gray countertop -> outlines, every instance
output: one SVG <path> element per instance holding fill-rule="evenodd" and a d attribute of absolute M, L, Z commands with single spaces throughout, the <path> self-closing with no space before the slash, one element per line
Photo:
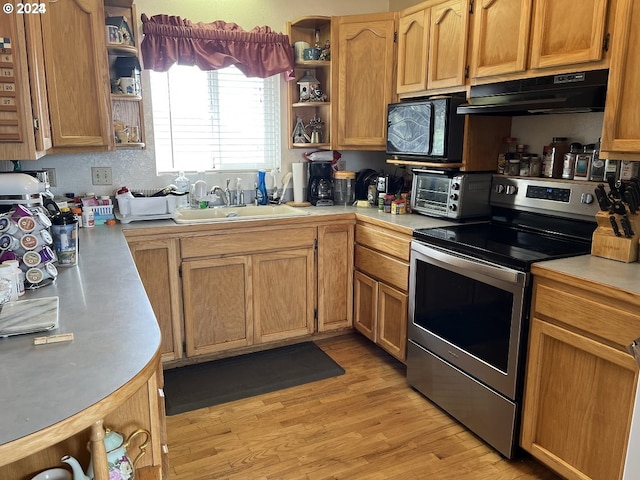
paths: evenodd
<path fill-rule="evenodd" d="M 160 342 L 160 331 L 120 227 L 100 227 L 79 229 L 79 263 L 76 267 L 59 268 L 59 276 L 54 284 L 27 292 L 20 300 L 54 296 L 59 296 L 59 329 L 48 332 L 16 336 L 0 339 L 0 432 L 0 446 L 55 424 L 80 412 L 110 395 L 133 378 L 147 365 L 157 352 Z M 33 339 L 38 336 L 59 334 L 73 332 L 75 339 L 70 342 L 34 346 Z"/>

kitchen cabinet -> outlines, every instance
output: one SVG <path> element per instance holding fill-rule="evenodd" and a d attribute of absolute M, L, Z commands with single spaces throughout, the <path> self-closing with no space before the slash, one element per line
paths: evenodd
<path fill-rule="evenodd" d="M 139 274 L 159 325 L 161 331 L 162 339 L 160 348 L 163 361 L 170 361 L 179 359 L 183 356 L 182 333 L 182 304 L 181 285 L 179 269 L 180 261 L 178 240 L 173 238 L 162 238 L 142 241 L 129 241 L 129 246 Z"/>
<path fill-rule="evenodd" d="M 470 40 L 470 77 L 475 78 L 486 77 L 526 71 L 527 66 L 532 6 L 534 0 L 480 0 L 475 3 L 472 17 L 473 27 L 473 34 Z"/>
<path fill-rule="evenodd" d="M 332 86 L 332 66 L 335 62 L 334 50 L 335 44 L 332 35 L 332 18 L 325 16 L 316 16 L 312 17 L 303 17 L 287 24 L 287 33 L 292 43 L 305 42 L 312 48 L 316 43 L 316 31 L 318 39 L 318 43 L 322 48 L 328 40 L 332 48 L 329 58 L 318 60 L 305 60 L 295 57 L 295 73 L 296 81 L 288 82 L 288 126 L 289 148 L 332 148 L 332 107 L 336 90 Z M 321 91 L 326 95 L 326 100 L 322 102 L 301 101 L 297 82 L 308 73 L 312 73 L 319 82 Z M 305 142 L 301 142 L 299 137 L 294 139 L 294 131 L 299 118 L 305 127 L 309 127 L 309 122 L 316 117 L 323 122 L 319 143 L 310 144 L 311 129 L 306 128 L 305 132 L 309 138 Z"/>
<path fill-rule="evenodd" d="M 333 25 L 337 32 L 337 48 L 332 46 L 332 62 L 338 67 L 333 69 L 333 84 L 338 96 L 333 125 L 336 139 L 333 148 L 349 150 L 386 150 L 386 106 L 395 100 L 394 88 L 396 67 L 395 63 L 396 53 L 394 40 L 398 13 L 391 12 L 362 15 L 336 17 Z"/>
<path fill-rule="evenodd" d="M 350 222 L 319 226 L 318 231 L 317 271 L 318 281 L 318 332 L 326 332 L 351 327 L 353 310 L 353 271 L 354 225 Z"/>
<path fill-rule="evenodd" d="M 467 0 L 426 1 L 401 11 L 398 47 L 398 76 L 397 93 L 402 94 L 417 93 L 446 92 L 462 90 L 466 79 L 465 74 L 467 58 L 467 39 L 469 27 L 469 8 Z"/>
<path fill-rule="evenodd" d="M 49 109 L 51 121 L 53 146 L 57 153 L 78 151 L 78 149 L 89 149 L 93 151 L 108 150 L 113 144 L 109 79 L 107 66 L 104 15 L 104 6 L 101 0 L 71 0 L 67 1 L 47 2 L 47 11 L 42 16 L 42 24 L 46 79 L 47 83 Z"/>
<path fill-rule="evenodd" d="M 0 160 L 37 159 L 45 155 L 52 145 L 47 98 L 46 78 L 44 72 L 44 50 L 42 36 L 42 23 L 44 15 L 33 14 L 29 15 L 12 14 L 0 16 L 0 36 L 4 39 L 0 48 L 0 152 Z"/>
<path fill-rule="evenodd" d="M 365 336 L 401 361 L 405 362 L 407 331 L 410 243 L 411 235 L 360 222 L 356 225 L 355 242 L 354 309 L 354 327 Z"/>
<path fill-rule="evenodd" d="M 257 344 L 289 339 L 313 333 L 315 308 L 315 255 L 316 227 L 298 227 L 279 229 L 257 227 L 248 231 L 240 230 L 197 235 L 181 239 L 182 272 L 186 355 L 190 357 L 221 352 Z"/>
<path fill-rule="evenodd" d="M 478 79 L 484 81 L 503 81 L 497 76 L 506 75 L 504 81 L 516 75 L 527 76 L 549 73 L 607 68 L 606 47 L 608 32 L 612 30 L 613 16 L 608 14 L 608 0 L 591 0 L 576 3 L 569 0 L 478 0 L 473 6 L 472 34 L 470 38 L 470 75 L 473 84 Z"/>
<path fill-rule="evenodd" d="M 620 479 L 622 475 L 637 384 L 637 364 L 624 347 L 638 336 L 640 324 L 637 299 L 611 289 L 607 291 L 600 283 L 583 281 L 533 265 L 534 286 L 524 399 L 521 446 L 539 460 L 565 477 L 571 479 Z"/>
<path fill-rule="evenodd" d="M 612 45 L 612 52 L 603 126 L 601 146 L 601 157 L 634 160 L 640 159 L 640 132 L 638 128 L 640 121 L 640 66 L 636 60 L 638 51 L 640 47 L 640 4 L 631 0 L 618 0 L 616 12 L 616 28 L 613 34 Z"/>

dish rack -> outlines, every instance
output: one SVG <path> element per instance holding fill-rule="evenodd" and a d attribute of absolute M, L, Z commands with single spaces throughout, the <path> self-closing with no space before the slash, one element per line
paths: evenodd
<path fill-rule="evenodd" d="M 94 225 L 101 225 L 105 223 L 109 219 L 115 218 L 113 211 L 113 205 L 99 205 L 97 206 L 84 206 L 82 210 L 92 210 L 94 215 Z"/>
<path fill-rule="evenodd" d="M 150 197 L 155 193 L 163 189 L 161 187 L 156 189 L 130 189 L 130 192 L 135 195 L 145 195 L 141 196 L 130 197 L 121 195 L 116 195 L 116 200 L 118 204 L 118 210 L 115 216 L 123 223 L 128 223 L 132 221 L 162 219 L 173 218 L 176 208 L 176 201 L 177 197 L 171 195 L 156 197 Z"/>

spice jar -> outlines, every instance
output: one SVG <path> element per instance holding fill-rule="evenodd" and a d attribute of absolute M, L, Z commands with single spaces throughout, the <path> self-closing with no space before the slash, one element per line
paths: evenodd
<path fill-rule="evenodd" d="M 565 153 L 569 152 L 569 145 L 566 137 L 553 137 L 552 143 L 547 148 L 544 161 L 543 177 L 552 178 L 561 178 L 562 174 L 564 157 Z"/>
<path fill-rule="evenodd" d="M 520 173 L 520 161 L 518 158 L 514 158 L 509 160 L 507 165 L 507 169 L 505 173 L 510 176 L 518 176 Z"/>
<path fill-rule="evenodd" d="M 530 156 L 529 167 L 529 176 L 534 177 L 540 177 L 541 173 L 541 162 L 540 158 L 537 154 L 533 154 Z"/>
<path fill-rule="evenodd" d="M 562 174 L 562 179 L 573 179 L 574 175 L 575 165 L 578 153 L 582 150 L 583 147 L 581 143 L 571 143 L 570 147 L 570 151 L 564 155 L 563 167 Z"/>

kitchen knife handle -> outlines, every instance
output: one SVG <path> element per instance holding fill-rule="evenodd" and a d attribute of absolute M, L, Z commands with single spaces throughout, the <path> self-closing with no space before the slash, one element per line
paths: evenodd
<path fill-rule="evenodd" d="M 602 211 L 608 211 L 611 206 L 611 202 L 610 202 L 606 192 L 604 184 L 599 184 L 595 189 L 595 195 L 599 206 Z"/>
<path fill-rule="evenodd" d="M 632 190 L 628 189 L 629 190 L 625 190 L 624 196 L 625 200 L 625 202 L 629 208 L 630 213 L 634 213 L 638 210 L 638 205 L 636 199 Z"/>
<path fill-rule="evenodd" d="M 610 215 L 609 219 L 614 233 L 617 237 L 621 237 L 622 235 L 619 228 L 617 223 L 616 218 L 614 215 Z"/>
<path fill-rule="evenodd" d="M 623 229 L 625 236 L 625 237 L 630 238 L 634 236 L 634 233 L 632 229 L 630 221 L 627 215 L 624 215 L 620 217 L 620 223 Z"/>

